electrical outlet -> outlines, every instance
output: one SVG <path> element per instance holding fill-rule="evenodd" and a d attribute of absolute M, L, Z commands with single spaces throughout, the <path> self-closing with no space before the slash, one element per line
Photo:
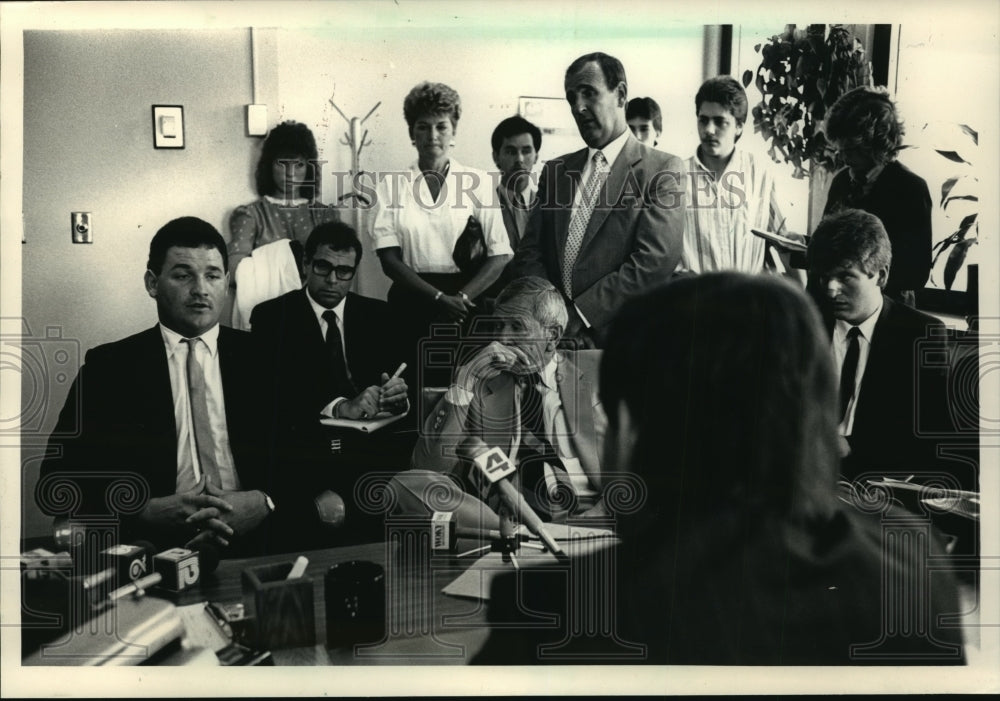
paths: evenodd
<path fill-rule="evenodd" d="M 71 212 L 71 230 L 73 243 L 82 243 L 89 244 L 93 243 L 93 237 L 91 217 L 91 212 Z"/>

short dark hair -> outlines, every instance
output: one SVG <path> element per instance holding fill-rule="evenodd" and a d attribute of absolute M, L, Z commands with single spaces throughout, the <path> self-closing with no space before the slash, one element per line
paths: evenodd
<path fill-rule="evenodd" d="M 612 429 L 619 428 L 619 405 L 626 405 L 637 432 L 631 468 L 657 506 L 648 505 L 620 523 L 630 538 L 671 538 L 670 530 L 699 532 L 698 524 L 706 525 L 705 540 L 717 539 L 726 529 L 777 523 L 803 523 L 829 514 L 835 503 L 835 483 L 838 471 L 836 391 L 829 341 L 815 307 L 800 289 L 776 277 L 727 272 L 681 277 L 625 304 L 611 326 L 600 369 L 600 396 Z"/>
<path fill-rule="evenodd" d="M 263 143 L 255 174 L 256 186 L 259 195 L 273 195 L 279 190 L 273 178 L 273 165 L 276 160 L 291 157 L 302 157 L 313 171 L 311 179 L 315 181 L 316 185 L 304 185 L 300 187 L 300 192 L 306 191 L 314 195 L 308 199 L 313 199 L 319 192 L 319 171 L 317 167 L 318 152 L 315 139 L 311 131 L 306 125 L 293 121 L 285 121 L 271 129 Z"/>
<path fill-rule="evenodd" d="M 806 256 L 809 273 L 820 274 L 843 265 L 854 265 L 870 276 L 884 267 L 889 268 L 891 264 L 891 244 L 883 224 L 876 215 L 857 209 L 845 209 L 823 218 L 810 238 Z"/>
<path fill-rule="evenodd" d="M 354 250 L 356 254 L 355 265 L 359 264 L 362 258 L 363 248 L 360 240 L 354 228 L 342 221 L 333 221 L 320 224 L 313 229 L 306 242 L 304 254 L 306 261 L 311 261 L 319 247 L 325 245 L 336 251 Z"/>
<path fill-rule="evenodd" d="M 748 114 L 748 102 L 745 90 L 739 82 L 730 76 L 722 75 L 705 80 L 695 95 L 696 114 L 704 102 L 713 102 L 721 105 L 730 112 L 739 125 L 745 124 Z"/>
<path fill-rule="evenodd" d="M 612 90 L 620 83 L 624 83 L 627 91 L 627 81 L 624 67 L 618 59 L 602 52 L 593 52 L 581 56 L 572 62 L 565 72 L 564 82 L 572 74 L 582 69 L 587 63 L 596 62 L 599 66 L 604 77 L 607 89 Z"/>
<path fill-rule="evenodd" d="M 662 133 L 662 115 L 661 110 L 657 102 L 652 97 L 637 97 L 630 100 L 626 106 L 626 120 L 637 118 L 651 121 L 656 132 Z"/>
<path fill-rule="evenodd" d="M 493 152 L 498 152 L 502 146 L 505 139 L 527 133 L 531 135 L 535 151 L 540 151 L 542 140 L 541 130 L 535 125 L 521 116 L 517 115 L 505 119 L 500 122 L 494 130 L 491 137 L 491 144 Z"/>
<path fill-rule="evenodd" d="M 413 87 L 404 100 L 404 117 L 410 130 L 412 130 L 417 119 L 423 116 L 443 114 L 448 114 L 454 129 L 461 116 L 461 101 L 457 92 L 446 84 L 424 81 Z"/>
<path fill-rule="evenodd" d="M 224 271 L 228 272 L 228 255 L 225 241 L 216 228 L 202 219 L 190 215 L 169 221 L 158 230 L 151 240 L 147 264 L 147 269 L 157 275 L 161 273 L 168 249 L 172 247 L 193 248 L 215 248 L 221 253 Z"/>

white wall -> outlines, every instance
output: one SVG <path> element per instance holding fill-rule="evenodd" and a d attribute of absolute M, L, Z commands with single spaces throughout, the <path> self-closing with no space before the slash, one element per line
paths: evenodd
<path fill-rule="evenodd" d="M 22 315 L 36 338 L 52 326 L 83 353 L 86 349 L 150 327 L 156 320 L 155 304 L 144 292 L 142 280 L 150 238 L 160 226 L 176 216 L 198 215 L 226 234 L 225 219 L 235 205 L 254 199 L 252 172 L 258 140 L 245 137 L 244 105 L 251 102 L 250 31 L 246 29 L 198 31 L 27 31 L 24 35 L 24 63 Z M 53 427 L 76 368 L 71 368 L 61 383 L 53 372 L 39 382 L 22 372 L 23 406 L 41 406 L 39 392 L 45 392 L 41 437 L 25 437 L 23 481 L 28 506 L 37 472 L 38 445 Z M 151 104 L 183 104 L 186 147 L 182 150 L 155 150 L 152 141 Z M 92 211 L 93 244 L 71 243 L 70 212 Z M 42 522 L 32 507 L 25 510 L 25 534 L 37 532 Z M 263 96 L 274 95 L 273 80 L 260 86 Z"/>
<path fill-rule="evenodd" d="M 337 29 L 308 31 L 283 29 L 278 36 L 280 114 L 313 126 L 325 164 L 324 197 L 328 203 L 339 197 L 331 172 L 350 170 L 350 150 L 340 142 L 348 125 L 328 102 L 331 96 L 348 118 L 364 116 L 380 100 L 378 111 L 364 123 L 372 143 L 361 152 L 362 170 L 406 169 L 416 158 L 403 116 L 402 103 L 410 89 L 422 80 L 447 83 L 460 94 L 463 110 L 452 155 L 463 164 L 494 171 L 489 138 L 498 121 L 517 112 L 519 96 L 564 98 L 563 78 L 566 67 L 579 55 L 598 50 L 617 56 L 625 66 L 631 96 L 653 96 L 664 110 L 664 130 L 659 147 L 682 156 L 690 155 L 697 144 L 693 99 L 702 78 L 703 26 L 694 23 L 685 27 L 645 34 L 635 30 L 620 34 L 597 27 L 552 36 L 542 41 L 530 32 L 514 37 L 508 28 L 470 32 L 437 30 L 432 41 L 410 30 L 372 29 L 360 35 Z M 371 249 L 367 247 L 357 285 L 363 293 L 381 297 L 388 286 Z M 547 159 L 561 154 L 543 141 L 541 156 Z M 570 148 L 582 148 L 583 142 L 575 137 Z"/>

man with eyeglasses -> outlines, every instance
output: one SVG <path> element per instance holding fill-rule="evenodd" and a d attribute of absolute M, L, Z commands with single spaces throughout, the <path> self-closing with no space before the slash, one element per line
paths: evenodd
<path fill-rule="evenodd" d="M 338 221 L 318 225 L 307 239 L 304 254 L 305 287 L 257 305 L 251 315 L 251 331 L 271 396 L 267 398 L 273 408 L 274 450 L 312 466 L 310 478 L 320 478 L 324 486 L 339 492 L 346 500 L 353 492 L 353 476 L 360 468 L 354 460 L 341 459 L 331 468 L 331 454 L 343 456 L 346 442 L 357 442 L 362 434 L 351 430 L 333 437 L 320 424 L 321 417 L 365 420 L 382 413 L 401 414 L 407 410 L 407 384 L 403 378 L 393 376 L 408 352 L 396 341 L 386 302 L 358 295 L 349 291 L 364 249 L 353 227 Z"/>

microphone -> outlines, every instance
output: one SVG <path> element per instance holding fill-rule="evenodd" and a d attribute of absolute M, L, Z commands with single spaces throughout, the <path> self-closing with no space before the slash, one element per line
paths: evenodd
<path fill-rule="evenodd" d="M 150 560 L 157 547 L 147 541 L 138 540 L 131 544 L 116 544 L 100 552 L 101 561 L 105 568 L 110 568 L 114 570 L 117 582 L 124 584 L 142 578 L 151 572 L 152 568 Z"/>
<path fill-rule="evenodd" d="M 160 589 L 173 593 L 177 593 L 193 586 L 199 582 L 202 577 L 214 572 L 218 565 L 220 557 L 217 549 L 206 543 L 201 545 L 199 550 L 195 551 L 181 547 L 170 548 L 153 556 L 153 569 L 161 578 L 159 585 Z"/>
<path fill-rule="evenodd" d="M 480 477 L 486 479 L 497 492 L 521 523 L 525 525 L 531 533 L 537 536 L 558 559 L 568 558 L 560 547 L 547 531 L 542 520 L 526 502 L 518 490 L 511 484 L 509 477 L 517 471 L 512 461 L 499 447 L 490 448 L 479 437 L 469 436 L 462 442 L 457 451 L 460 456 L 472 461 L 476 465 Z"/>

